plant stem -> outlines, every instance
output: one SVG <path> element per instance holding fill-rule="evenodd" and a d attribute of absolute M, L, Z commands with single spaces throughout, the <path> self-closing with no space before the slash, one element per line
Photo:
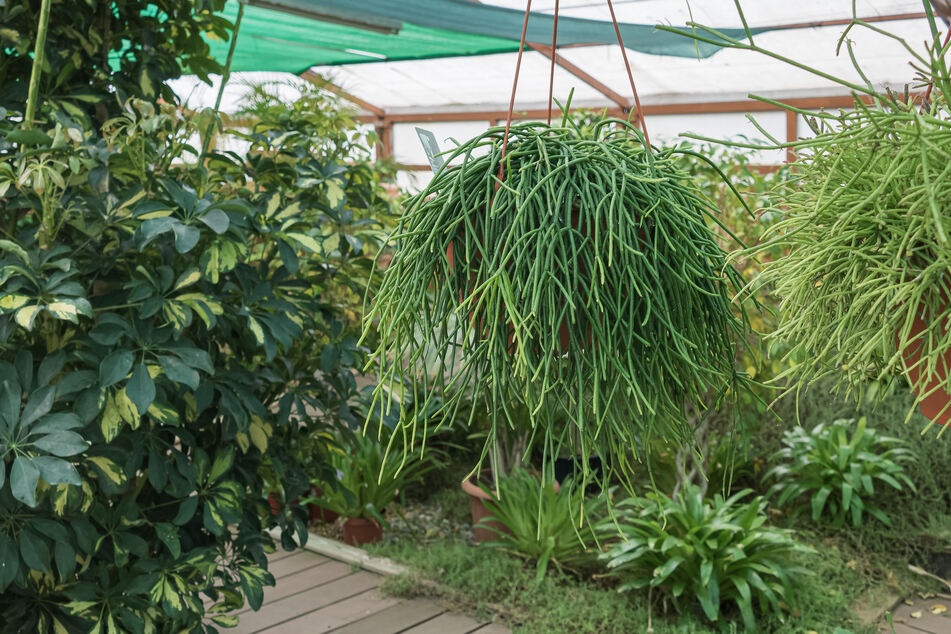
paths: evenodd
<path fill-rule="evenodd" d="M 214 117 L 209 124 L 202 147 L 201 155 L 198 163 L 202 162 L 208 150 L 213 135 L 217 126 L 218 116 L 220 105 L 222 100 L 225 87 L 230 77 L 230 70 L 236 46 L 239 31 L 245 8 L 244 2 L 239 2 L 238 9 L 228 53 L 214 107 Z"/>
<path fill-rule="evenodd" d="M 24 128 L 31 128 L 35 114 L 39 82 L 45 60 L 45 43 L 48 30 L 51 0 L 42 0 L 35 47 L 33 63 L 28 92 L 28 96 L 24 118 Z"/>

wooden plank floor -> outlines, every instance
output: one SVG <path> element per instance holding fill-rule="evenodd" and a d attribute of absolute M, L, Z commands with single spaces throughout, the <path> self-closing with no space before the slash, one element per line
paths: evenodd
<path fill-rule="evenodd" d="M 276 585 L 265 589 L 263 606 L 257 613 L 247 608 L 238 612 L 240 619 L 238 627 L 229 631 L 238 634 L 265 632 L 269 634 L 305 634 L 328 632 L 343 634 L 484 634 L 509 634 L 510 630 L 501 624 L 479 621 L 467 616 L 447 612 L 437 602 L 427 599 L 398 599 L 382 596 L 377 589 L 384 579 L 379 575 L 354 569 L 348 564 L 307 551 L 300 550 L 293 553 L 279 552 L 270 557 L 269 568 L 276 580 Z"/>
<path fill-rule="evenodd" d="M 883 634 L 912 634 L 948 634 L 951 630 L 951 598 L 932 597 L 924 600 L 916 596 L 902 603 L 893 611 L 892 626 L 884 624 L 879 628 L 879 632 Z"/>

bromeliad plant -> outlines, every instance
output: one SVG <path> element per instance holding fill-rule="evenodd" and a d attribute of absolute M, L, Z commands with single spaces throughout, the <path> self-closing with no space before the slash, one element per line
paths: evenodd
<path fill-rule="evenodd" d="M 442 169 L 427 188 L 407 202 L 405 214 L 395 236 L 396 251 L 367 318 L 367 334 L 376 329 L 381 340 L 375 354 L 384 388 L 404 388 L 425 399 L 443 396 L 450 418 L 471 397 L 491 419 L 484 456 L 495 447 L 506 428 L 535 433 L 552 456 L 561 442 L 572 442 L 571 453 L 598 454 L 623 469 L 637 438 L 648 435 L 673 444 L 687 444 L 693 436 L 685 414 L 685 401 L 705 408 L 746 381 L 734 368 L 734 341 L 744 335 L 745 318 L 734 313 L 729 291 L 740 284 L 740 275 L 730 267 L 707 223 L 715 218 L 714 208 L 683 177 L 675 150 L 648 148 L 639 132 L 625 121 L 602 120 L 583 133 L 578 127 L 526 123 L 512 126 L 503 160 L 504 129 L 494 128 L 454 149 L 448 160 L 462 162 Z M 555 431 L 562 416 L 568 417 L 570 433 Z M 437 358 L 435 373 L 426 373 L 427 354 Z M 375 406 L 386 408 L 389 400 L 381 387 Z M 402 423 L 412 427 L 421 422 L 409 417 Z M 529 413 L 520 424 L 517 412 Z"/>
<path fill-rule="evenodd" d="M 566 480 L 557 491 L 551 483 L 543 483 L 526 469 L 518 469 L 500 480 L 498 495 L 485 502 L 493 517 L 508 530 L 504 531 L 489 526 L 497 535 L 496 540 L 484 545 L 500 548 L 535 562 L 538 581 L 544 576 L 549 566 L 583 572 L 595 563 L 599 553 L 597 532 L 610 523 L 605 506 L 606 497 L 598 496 L 585 497 L 581 488 Z"/>
<path fill-rule="evenodd" d="M 711 621 L 724 623 L 726 614 L 725 605 L 732 603 L 738 608 L 746 631 L 756 631 L 756 612 L 780 615 L 794 604 L 793 584 L 810 573 L 792 561 L 793 554 L 810 550 L 792 539 L 789 531 L 766 526 L 765 501 L 761 496 L 745 503 L 740 501 L 751 492 L 746 489 L 726 499 L 718 494 L 711 502 L 704 499 L 699 488 L 690 486 L 672 499 L 657 492 L 618 505 L 621 540 L 603 556 L 612 575 L 621 580 L 620 591 L 644 588 L 660 588 L 678 610 L 688 609 L 697 600 L 705 616 Z"/>
<path fill-rule="evenodd" d="M 811 519 L 817 522 L 829 516 L 833 526 L 840 527 L 850 518 L 853 526 L 860 526 L 866 513 L 890 526 L 889 516 L 876 504 L 876 486 L 887 485 L 899 491 L 906 487 L 915 490 L 914 484 L 905 473 L 902 464 L 913 460 L 913 454 L 896 438 L 888 437 L 866 427 L 864 416 L 856 424 L 854 420 L 836 420 L 831 425 L 819 424 L 809 431 L 799 427 L 784 433 L 783 446 L 771 459 L 781 462 L 768 471 L 765 477 L 777 480 L 770 493 L 777 495 L 777 506 L 791 506 L 795 514 L 811 508 Z M 848 431 L 854 427 L 850 438 Z"/>
<path fill-rule="evenodd" d="M 951 421 L 951 246 L 951 170 L 946 169 L 951 151 L 951 84 L 947 39 L 942 43 L 929 0 L 922 1 L 932 32 L 923 52 L 878 27 L 854 18 L 838 44 L 845 45 L 859 75 L 865 79 L 847 35 L 854 28 L 868 28 L 903 45 L 919 73 L 917 94 L 882 94 L 870 82 L 856 83 L 824 74 L 755 44 L 752 33 L 745 42 L 697 24 L 692 36 L 700 41 L 760 53 L 810 71 L 845 86 L 856 95 L 853 111 L 834 113 L 804 113 L 816 136 L 780 146 L 794 148 L 799 156 L 792 169 L 795 176 L 774 209 L 782 219 L 769 228 L 769 237 L 756 252 L 780 248 L 787 253 L 766 266 L 762 278 L 781 298 L 781 323 L 774 336 L 789 345 L 789 357 L 799 361 L 785 375 L 807 382 L 833 375 L 839 388 L 850 390 L 905 374 L 927 416 L 941 425 Z M 776 103 L 792 112 L 801 111 Z"/>

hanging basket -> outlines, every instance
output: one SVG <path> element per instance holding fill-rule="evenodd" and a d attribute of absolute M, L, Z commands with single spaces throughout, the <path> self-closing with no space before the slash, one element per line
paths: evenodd
<path fill-rule="evenodd" d="M 382 386 L 406 379 L 414 392 L 430 400 L 439 396 L 450 413 L 471 397 L 483 402 L 495 428 L 503 424 L 530 427 L 552 442 L 565 420 L 577 430 L 577 442 L 604 457 L 642 446 L 650 435 L 681 446 L 694 439 L 684 403 L 704 409 L 746 380 L 735 371 L 735 342 L 745 341 L 746 323 L 731 298 L 743 281 L 730 265 L 709 225 L 718 212 L 689 184 L 676 151 L 649 149 L 639 131 L 625 121 L 605 120 L 588 130 L 534 123 L 512 126 L 504 163 L 505 181 L 499 179 L 505 130 L 497 128 L 460 146 L 454 153 L 462 163 L 439 171 L 427 189 L 409 200 L 398 231 L 396 250 L 367 319 L 381 336 L 375 358 L 405 362 L 383 366 Z M 455 375 L 419 378 L 430 374 L 426 360 L 462 359 Z M 486 155 L 473 156 L 474 148 L 488 148 Z M 516 423 L 515 411 L 529 412 Z"/>

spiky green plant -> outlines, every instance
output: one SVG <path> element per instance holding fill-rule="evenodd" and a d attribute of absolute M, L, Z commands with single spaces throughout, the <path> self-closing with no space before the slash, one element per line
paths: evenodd
<path fill-rule="evenodd" d="M 396 251 L 367 318 L 367 329 L 377 328 L 381 343 L 374 354 L 382 378 L 377 407 L 389 402 L 382 389 L 404 386 L 425 401 L 441 394 L 451 415 L 471 396 L 491 420 L 485 456 L 507 428 L 529 429 L 553 456 L 561 442 L 570 442 L 581 454 L 597 453 L 625 470 L 633 447 L 651 436 L 682 446 L 693 437 L 684 404 L 706 408 L 746 381 L 734 368 L 734 341 L 743 338 L 747 323 L 731 307 L 731 290 L 742 283 L 708 226 L 716 211 L 679 171 L 677 150 L 647 148 L 641 135 L 627 121 L 603 120 L 584 133 L 578 128 L 531 123 L 513 125 L 502 160 L 504 129 L 496 127 L 454 149 L 448 163 L 425 190 L 409 200 L 395 239 Z M 437 358 L 435 374 L 426 373 L 426 358 Z M 407 416 L 402 424 L 414 427 L 422 422 Z"/>

